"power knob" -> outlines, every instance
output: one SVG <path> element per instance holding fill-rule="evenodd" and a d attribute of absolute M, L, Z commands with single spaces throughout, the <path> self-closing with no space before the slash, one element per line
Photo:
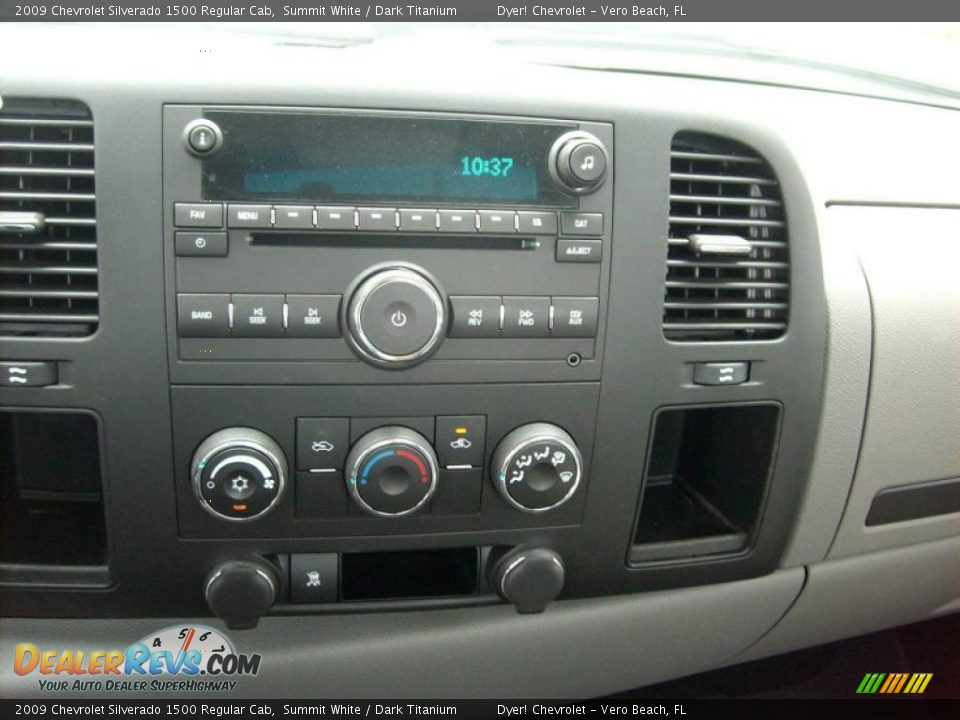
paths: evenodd
<path fill-rule="evenodd" d="M 571 436 L 561 428 L 547 423 L 534 423 L 519 427 L 508 434 L 499 444 L 494 454 L 491 469 L 493 482 L 504 499 L 516 508 L 529 513 L 542 513 L 558 507 L 566 502 L 573 496 L 580 484 L 583 472 L 583 460 L 577 445 Z"/>
<path fill-rule="evenodd" d="M 349 302 L 344 309 L 343 325 L 347 328 L 346 339 L 354 351 L 364 360 L 371 364 L 387 368 L 404 368 L 424 361 L 436 350 L 443 338 L 446 325 L 445 299 L 423 268 L 397 263 L 372 268 L 358 282 Z"/>
<path fill-rule="evenodd" d="M 575 194 L 584 194 L 598 189 L 602 184 L 607 174 L 608 156 L 604 144 L 594 135 L 580 131 L 573 131 L 558 138 L 551 150 L 549 158 L 549 167 L 552 177 L 568 192 Z"/>

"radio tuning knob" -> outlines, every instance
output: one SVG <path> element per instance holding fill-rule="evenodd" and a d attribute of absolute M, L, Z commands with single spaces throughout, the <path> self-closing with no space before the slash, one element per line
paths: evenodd
<path fill-rule="evenodd" d="M 515 508 L 531 513 L 542 513 L 558 507 L 568 501 L 576 491 L 581 481 L 583 470 L 582 456 L 573 438 L 559 427 L 546 423 L 534 423 L 519 427 L 504 437 L 494 453 L 491 467 L 492 481 L 504 499 Z"/>
<path fill-rule="evenodd" d="M 277 443 L 266 434 L 252 428 L 236 427 L 219 431 L 206 438 L 195 451 L 191 466 L 191 474 L 194 493 L 201 507 L 219 519 L 236 522 L 250 521 L 264 516 L 274 508 L 282 497 L 286 481 L 287 469 L 284 453 Z"/>
<path fill-rule="evenodd" d="M 549 155 L 550 171 L 552 176 L 566 191 L 576 194 L 584 194 L 596 190 L 605 180 L 608 162 L 606 148 L 596 136 L 585 132 L 575 131 L 562 135 L 554 144 Z"/>

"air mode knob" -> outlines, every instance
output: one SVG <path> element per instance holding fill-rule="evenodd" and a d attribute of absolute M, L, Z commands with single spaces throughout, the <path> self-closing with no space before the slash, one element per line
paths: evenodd
<path fill-rule="evenodd" d="M 605 146 L 596 136 L 585 132 L 575 131 L 563 135 L 555 142 L 550 154 L 550 171 L 553 178 L 569 192 L 576 194 L 584 194 L 597 189 L 603 183 L 607 172 L 608 158 Z"/>
<path fill-rule="evenodd" d="M 274 508 L 282 497 L 286 482 L 287 468 L 284 453 L 278 444 L 266 434 L 252 428 L 237 427 L 221 430 L 211 435 L 200 444 L 194 454 L 191 466 L 191 474 L 194 493 L 201 507 L 219 519 L 236 522 L 250 521 L 264 516 Z"/>
<path fill-rule="evenodd" d="M 531 513 L 541 513 L 558 507 L 568 501 L 576 491 L 580 483 L 583 471 L 583 462 L 581 454 L 573 438 L 563 429 L 549 423 L 534 423 L 519 427 L 508 434 L 499 444 L 494 454 L 491 469 L 493 482 L 505 500 L 518 509 Z"/>
<path fill-rule="evenodd" d="M 360 438 L 351 449 L 345 464 L 347 489 L 355 502 L 368 513 L 383 517 L 394 517 L 408 515 L 415 512 L 426 504 L 436 491 L 438 474 L 437 458 L 429 441 L 418 432 L 401 426 L 388 426 L 371 431 Z"/>

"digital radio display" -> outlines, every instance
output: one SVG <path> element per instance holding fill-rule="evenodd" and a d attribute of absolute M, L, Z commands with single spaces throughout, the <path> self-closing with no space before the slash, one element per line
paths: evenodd
<path fill-rule="evenodd" d="M 324 203 L 392 202 L 418 204 L 455 204 L 460 203 L 541 206 L 572 206 L 576 201 L 560 191 L 550 178 L 546 159 L 557 137 L 574 128 L 570 125 L 448 119 L 398 116 L 320 114 L 299 112 L 213 111 L 205 114 L 223 129 L 223 149 L 203 163 L 203 196 L 210 200 L 261 200 Z"/>

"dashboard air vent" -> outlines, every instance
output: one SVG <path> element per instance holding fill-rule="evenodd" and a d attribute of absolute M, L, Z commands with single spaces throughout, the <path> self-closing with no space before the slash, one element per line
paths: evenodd
<path fill-rule="evenodd" d="M 787 327 L 789 294 L 788 238 L 782 197 L 778 180 L 763 158 L 746 145 L 714 136 L 684 132 L 675 136 L 671 150 L 669 233 L 663 327 L 666 338 L 676 341 L 718 341 L 771 339 L 781 336 Z"/>
<path fill-rule="evenodd" d="M 98 323 L 97 233 L 95 195 L 93 124 L 89 108 L 77 102 L 4 98 L 0 113 L 0 336 L 79 336 L 92 334 Z"/>

